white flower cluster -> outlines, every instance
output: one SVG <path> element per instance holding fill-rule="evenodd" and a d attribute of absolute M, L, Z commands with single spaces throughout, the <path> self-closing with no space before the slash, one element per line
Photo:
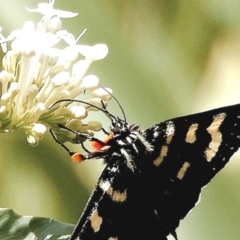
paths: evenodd
<path fill-rule="evenodd" d="M 62 26 L 61 18 L 69 18 L 74 17 L 78 14 L 72 12 L 55 9 L 53 8 L 54 0 L 48 2 L 50 3 L 40 3 L 36 9 L 26 9 L 31 12 L 37 12 L 43 14 L 41 21 L 35 25 L 33 22 L 26 22 L 21 30 L 14 30 L 6 39 L 0 32 L 0 42 L 4 55 L 2 59 L 2 65 L 0 73 L 0 132 L 11 132 L 21 128 L 25 130 L 28 142 L 33 146 L 37 145 L 47 130 L 52 129 L 60 142 L 70 141 L 76 137 L 73 133 L 59 127 L 59 124 L 79 132 L 92 134 L 102 128 L 101 122 L 93 121 L 85 123 L 82 120 L 88 115 L 88 111 L 93 110 L 97 110 L 85 104 L 79 104 L 75 106 L 68 106 L 70 102 L 62 102 L 51 107 L 56 102 L 63 99 L 73 99 L 83 93 L 90 92 L 90 97 L 86 102 L 102 107 L 101 101 L 106 102 L 111 98 L 112 89 L 107 88 L 107 91 L 98 87 L 99 80 L 97 76 L 93 75 L 85 76 L 86 72 L 91 64 L 95 61 L 103 59 L 108 54 L 108 49 L 106 45 L 102 44 L 97 44 L 93 46 L 83 45 L 76 44 L 80 40 L 74 38 L 72 34 L 65 30 L 61 30 Z M 60 41 L 64 42 L 66 47 L 61 49 L 56 46 Z"/>

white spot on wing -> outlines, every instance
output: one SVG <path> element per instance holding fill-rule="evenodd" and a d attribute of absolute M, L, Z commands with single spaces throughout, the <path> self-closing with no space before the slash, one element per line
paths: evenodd
<path fill-rule="evenodd" d="M 153 136 L 155 138 L 157 138 L 159 136 L 159 132 L 158 131 L 154 131 Z"/>
<path fill-rule="evenodd" d="M 117 172 L 118 168 L 114 167 L 111 168 L 112 172 Z"/>
<path fill-rule="evenodd" d="M 166 133 L 167 137 L 169 135 L 173 135 L 175 131 L 175 126 L 173 122 L 174 121 L 169 121 L 167 124 Z"/>
<path fill-rule="evenodd" d="M 99 183 L 99 187 L 105 192 L 109 190 L 107 189 L 109 189 L 111 185 L 109 181 L 102 181 Z"/>

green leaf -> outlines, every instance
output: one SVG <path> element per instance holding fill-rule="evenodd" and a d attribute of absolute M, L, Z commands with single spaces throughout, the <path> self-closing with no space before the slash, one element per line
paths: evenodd
<path fill-rule="evenodd" d="M 14 240 L 24 239 L 29 240 L 47 240 L 68 239 L 74 228 L 74 225 L 65 223 L 62 223 L 50 218 L 37 217 L 29 216 L 23 216 L 16 214 L 13 210 L 4 208 L 0 208 L 0 239 L 5 240 L 9 239 Z"/>

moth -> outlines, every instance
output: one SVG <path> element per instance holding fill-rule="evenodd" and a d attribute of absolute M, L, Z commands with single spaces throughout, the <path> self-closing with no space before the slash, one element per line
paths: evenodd
<path fill-rule="evenodd" d="M 106 165 L 91 195 L 70 239 L 72 240 L 167 240 L 170 234 L 177 240 L 176 230 L 180 222 L 198 202 L 202 188 L 207 185 L 216 174 L 223 168 L 240 145 L 240 104 L 238 104 L 191 115 L 175 118 L 156 124 L 145 130 L 141 130 L 137 124 L 130 124 L 124 120 L 114 116 L 104 109 L 105 114 L 111 119 L 110 132 L 105 140 L 101 140 L 88 136 L 95 150 L 85 155 L 69 152 L 74 158 L 80 161 L 91 159 L 102 158 Z"/>

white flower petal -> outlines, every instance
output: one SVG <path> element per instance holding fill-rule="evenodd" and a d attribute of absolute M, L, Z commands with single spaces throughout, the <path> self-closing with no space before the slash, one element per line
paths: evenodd
<path fill-rule="evenodd" d="M 5 93 L 6 91 L 7 93 L 8 84 L 11 78 L 10 74 L 6 70 L 2 70 L 0 73 L 0 81 L 2 85 L 1 94 L 1 95 Z"/>
<path fill-rule="evenodd" d="M 89 75 L 85 76 L 82 80 L 80 87 L 83 89 L 92 90 L 96 88 L 98 86 L 99 82 L 99 78 L 97 76 L 93 75 Z"/>
<path fill-rule="evenodd" d="M 71 45 L 75 45 L 75 39 L 73 35 L 66 30 L 60 30 L 62 31 L 58 31 L 57 34 L 60 38 L 64 40 L 67 44 L 71 46 Z"/>
<path fill-rule="evenodd" d="M 6 110 L 6 106 L 2 105 L 4 106 L 0 106 L 0 114 L 4 113 Z"/>
<path fill-rule="evenodd" d="M 38 91 L 38 86 L 36 84 L 32 84 L 29 88 L 28 91 L 28 95 L 27 93 L 28 97 L 28 100 L 30 100 L 36 97 L 36 95 Z"/>
<path fill-rule="evenodd" d="M 69 62 L 70 63 L 74 62 L 77 58 L 78 57 L 78 53 L 75 48 L 74 46 L 70 46 L 68 47 L 67 47 L 62 50 L 61 51 L 59 55 L 58 64 L 61 63 Z"/>
<path fill-rule="evenodd" d="M 82 125 L 82 122 L 77 119 L 73 119 L 69 121 L 66 125 L 66 127 L 67 127 L 76 131 L 80 131 L 82 127 L 83 123 Z"/>
<path fill-rule="evenodd" d="M 72 18 L 78 16 L 78 13 L 75 13 L 70 11 L 58 10 L 56 8 L 55 13 L 56 14 L 61 18 Z"/>
<path fill-rule="evenodd" d="M 32 131 L 38 134 L 44 135 L 43 134 L 47 131 L 47 127 L 44 125 L 40 123 L 35 123 L 33 127 L 32 126 Z"/>
<path fill-rule="evenodd" d="M 101 60 L 103 59 L 107 56 L 108 52 L 108 48 L 106 44 L 97 44 L 93 46 L 93 48 L 94 56 L 95 60 Z"/>
<path fill-rule="evenodd" d="M 60 92 L 58 88 L 55 88 L 50 94 L 44 103 L 46 107 L 48 107 L 52 105 L 52 103 L 54 103 L 62 99 L 68 99 L 70 94 L 68 90 L 61 90 Z"/>
<path fill-rule="evenodd" d="M 10 85 L 9 90 L 8 88 L 8 92 L 14 95 L 16 95 L 19 91 L 19 84 L 16 82 L 12 82 Z"/>
<path fill-rule="evenodd" d="M 0 105 L 0 118 L 1 120 L 5 118 L 8 113 L 8 110 L 6 106 L 2 105 L 1 107 Z"/>
<path fill-rule="evenodd" d="M 8 104 L 8 102 L 11 97 L 11 96 L 10 92 L 8 92 L 4 93 L 1 97 L 1 104 L 4 104 L 4 106 L 7 102 Z"/>
<path fill-rule="evenodd" d="M 32 114 L 31 119 L 32 122 L 37 122 L 39 119 L 42 113 L 43 114 L 46 110 L 46 108 L 44 104 L 42 103 L 38 103 L 33 112 L 35 114 Z"/>
<path fill-rule="evenodd" d="M 84 119 L 87 115 L 87 111 L 84 107 L 80 106 L 72 106 L 74 107 L 70 107 L 70 109 L 72 112 L 72 117 L 75 118 L 80 119 Z"/>
<path fill-rule="evenodd" d="M 31 12 L 37 12 L 43 14 L 41 21 L 36 25 L 29 21 L 24 24 L 21 30 L 15 30 L 7 37 L 2 36 L 0 27 L 0 43 L 3 49 L 5 48 L 6 52 L 2 59 L 2 70 L 0 73 L 0 81 L 1 85 L 0 94 L 1 98 L 0 103 L 0 132 L 10 132 L 18 128 L 24 128 L 26 132 L 28 141 L 34 146 L 41 140 L 48 126 L 56 133 L 57 138 L 66 141 L 80 142 L 85 140 L 68 131 L 59 128 L 57 124 L 68 125 L 72 129 L 93 135 L 93 132 L 101 129 L 101 123 L 91 121 L 86 124 L 81 123 L 81 119 L 86 118 L 89 110 L 101 110 L 111 95 L 97 88 L 100 80 L 94 75 L 84 76 L 93 61 L 102 59 L 108 54 L 108 49 L 106 45 L 102 44 L 97 44 L 93 46 L 81 45 L 76 44 L 85 32 L 84 30 L 77 39 L 70 33 L 66 30 L 61 30 L 62 26 L 61 18 L 67 18 L 76 16 L 77 14 L 72 12 L 55 9 L 53 7 L 55 0 L 49 0 L 49 3 L 40 3 L 36 9 L 27 9 Z M 77 104 L 77 106 L 71 107 L 70 102 L 62 100 L 70 98 L 71 100 L 81 93 L 86 93 L 85 98 L 90 94 L 84 90 L 94 91 L 93 98 L 87 100 L 85 104 Z M 64 50 L 60 48 L 62 42 L 68 45 Z M 58 101 L 62 102 L 55 105 L 53 104 Z"/>
<path fill-rule="evenodd" d="M 72 118 L 72 111 L 68 108 L 61 108 L 57 110 L 56 113 L 57 116 L 63 116 L 68 118 Z"/>
<path fill-rule="evenodd" d="M 32 135 L 28 135 L 27 138 L 28 143 L 32 146 L 33 146 L 33 147 L 37 145 L 38 143 L 37 139 Z"/>
<path fill-rule="evenodd" d="M 100 98 L 91 98 L 91 99 L 84 101 L 87 103 L 79 103 L 79 105 L 84 107 L 88 109 L 86 110 L 93 111 L 98 111 L 99 109 L 103 109 L 102 99 Z M 104 104 L 106 104 L 105 102 Z M 89 105 L 90 104 L 92 105 Z"/>
<path fill-rule="evenodd" d="M 77 45 L 79 53 L 80 53 L 84 56 L 90 59 L 91 62 L 95 61 L 100 60 L 106 57 L 108 53 L 108 47 L 104 44 L 97 44 L 93 46 L 81 45 Z"/>
<path fill-rule="evenodd" d="M 103 99 L 101 100 L 107 101 L 111 99 L 112 97 L 112 91 L 113 93 L 112 89 L 108 88 L 99 88 L 92 91 L 92 96 L 95 97 Z"/>
<path fill-rule="evenodd" d="M 56 87 L 67 84 L 69 80 L 70 74 L 69 72 L 65 71 L 63 72 L 61 72 L 57 74 L 52 78 L 51 82 L 53 85 L 53 87 Z"/>
<path fill-rule="evenodd" d="M 30 126 L 28 126 L 26 132 L 27 136 L 27 140 L 32 146 L 36 146 L 41 139 L 42 141 L 43 136 L 46 132 L 47 131 L 47 127 L 44 125 L 40 123 L 35 123 Z"/>
<path fill-rule="evenodd" d="M 35 9 L 25 8 L 30 12 L 36 12 L 40 13 L 44 15 L 54 16 L 55 15 L 59 16 L 61 18 L 70 18 L 74 17 L 78 15 L 78 13 L 74 13 L 69 11 L 60 10 L 56 9 L 53 8 L 52 4 L 45 3 L 41 3 L 37 5 L 39 7 Z"/>
<path fill-rule="evenodd" d="M 50 20 L 47 26 L 47 28 L 48 32 L 55 33 L 61 29 L 62 28 L 62 24 L 61 19 L 57 16 L 53 16 Z"/>
<path fill-rule="evenodd" d="M 97 121 L 89 121 L 88 124 L 90 130 L 96 131 L 100 131 L 102 129 L 102 125 L 101 122 Z"/>
<path fill-rule="evenodd" d="M 81 60 L 79 61 L 73 65 L 72 72 L 72 79 L 74 87 L 79 85 L 81 82 L 81 81 L 85 74 L 89 66 L 88 63 L 86 66 L 86 62 L 83 60 Z M 80 89 L 82 88 L 78 89 L 81 91 Z"/>

